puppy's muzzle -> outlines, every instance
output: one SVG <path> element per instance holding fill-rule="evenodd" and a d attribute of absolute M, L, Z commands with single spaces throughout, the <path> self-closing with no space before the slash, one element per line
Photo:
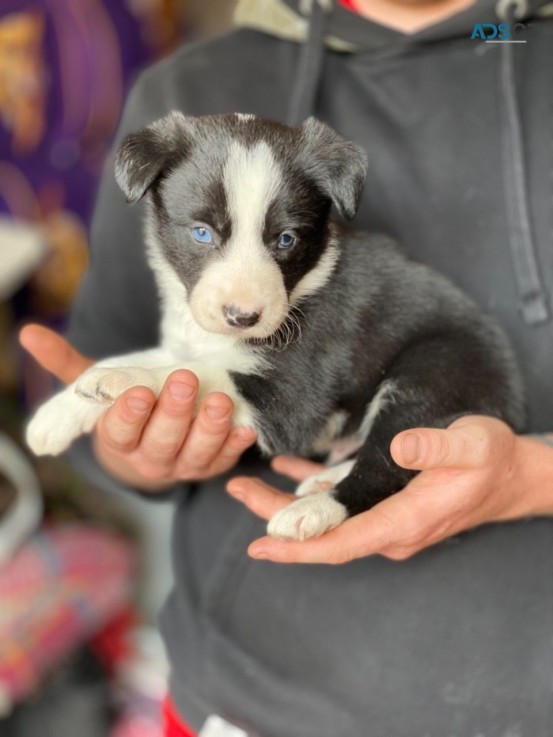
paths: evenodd
<path fill-rule="evenodd" d="M 257 312 L 244 312 L 237 306 L 232 304 L 230 305 L 223 305 L 223 313 L 226 321 L 230 326 L 238 328 L 248 328 L 253 326 L 258 323 L 261 317 L 261 311 Z"/>

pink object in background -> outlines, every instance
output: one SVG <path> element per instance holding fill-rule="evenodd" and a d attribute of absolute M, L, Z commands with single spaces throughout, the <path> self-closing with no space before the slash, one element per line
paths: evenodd
<path fill-rule="evenodd" d="M 9 712 L 15 703 L 24 699 L 59 660 L 95 635 L 131 601 L 134 561 L 130 545 L 119 536 L 84 524 L 47 528 L 34 537 L 0 568 L 0 714 Z"/>

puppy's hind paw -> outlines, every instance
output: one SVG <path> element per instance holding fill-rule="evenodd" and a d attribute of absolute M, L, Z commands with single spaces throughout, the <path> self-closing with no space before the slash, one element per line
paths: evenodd
<path fill-rule="evenodd" d="M 347 510 L 342 504 L 335 500 L 331 493 L 321 492 L 297 500 L 275 514 L 268 524 L 268 534 L 282 540 L 303 540 L 321 535 L 342 523 L 348 516 Z"/>

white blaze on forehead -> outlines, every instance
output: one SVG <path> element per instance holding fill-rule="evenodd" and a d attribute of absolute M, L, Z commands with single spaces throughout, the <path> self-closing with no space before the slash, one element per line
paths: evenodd
<path fill-rule="evenodd" d="M 266 215 L 270 205 L 277 195 L 283 179 L 281 170 L 274 157 L 272 149 L 262 141 L 248 148 L 237 142 L 232 144 L 224 171 L 224 184 L 232 228 L 228 251 L 229 260 L 242 257 L 248 262 L 267 261 L 268 255 L 263 244 L 263 231 Z"/>
<path fill-rule="evenodd" d="M 278 193 L 283 181 L 282 172 L 269 146 L 263 141 L 249 147 L 234 141 L 230 147 L 228 159 L 224 167 L 223 180 L 231 224 L 231 234 L 221 256 L 208 265 L 192 292 L 190 299 L 191 309 L 197 321 L 207 330 L 217 332 L 232 331 L 225 319 L 225 307 L 232 306 L 244 313 L 260 315 L 254 326 L 240 332 L 242 336 L 263 338 L 272 334 L 280 326 L 288 311 L 288 301 L 281 270 L 262 241 L 267 211 Z"/>

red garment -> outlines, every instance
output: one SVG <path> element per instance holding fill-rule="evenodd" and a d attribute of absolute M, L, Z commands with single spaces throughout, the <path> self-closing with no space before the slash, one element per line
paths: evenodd
<path fill-rule="evenodd" d="M 188 726 L 183 722 L 181 717 L 177 712 L 172 702 L 168 696 L 163 703 L 163 733 L 164 737 L 197 737 L 196 733 Z"/>
<path fill-rule="evenodd" d="M 340 0 L 341 4 L 346 8 L 352 12 L 357 13 L 358 13 L 357 4 L 357 0 Z"/>

